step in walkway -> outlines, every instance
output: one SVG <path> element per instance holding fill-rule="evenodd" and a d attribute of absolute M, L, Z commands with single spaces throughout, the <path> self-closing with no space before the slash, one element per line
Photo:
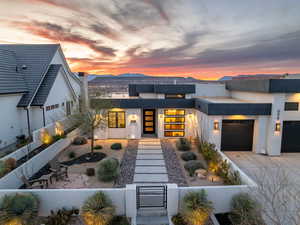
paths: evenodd
<path fill-rule="evenodd" d="M 168 182 L 168 176 L 165 163 L 160 141 L 159 139 L 143 139 L 139 142 L 138 149 L 136 163 L 134 179 L 134 183 L 141 185 L 154 185 L 163 184 Z"/>

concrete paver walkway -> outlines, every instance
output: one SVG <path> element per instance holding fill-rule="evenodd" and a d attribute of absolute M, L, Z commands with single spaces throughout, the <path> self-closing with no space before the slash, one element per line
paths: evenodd
<path fill-rule="evenodd" d="M 159 139 L 143 139 L 139 142 L 138 149 L 135 171 L 134 179 L 134 183 L 137 183 L 141 185 L 150 185 L 166 183 L 168 182 L 168 176 L 166 168 L 163 154 L 160 141 Z"/>

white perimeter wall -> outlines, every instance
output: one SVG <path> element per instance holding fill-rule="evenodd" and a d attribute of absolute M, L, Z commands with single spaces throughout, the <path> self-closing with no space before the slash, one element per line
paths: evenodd
<path fill-rule="evenodd" d="M 0 148 L 2 148 L 16 141 L 16 136 L 23 134 L 27 135 L 27 125 L 26 112 L 23 108 L 19 109 L 18 110 L 17 105 L 22 95 L 20 94 L 12 94 L 10 95 L 0 95 L 0 138 L 1 142 L 0 144 Z"/>

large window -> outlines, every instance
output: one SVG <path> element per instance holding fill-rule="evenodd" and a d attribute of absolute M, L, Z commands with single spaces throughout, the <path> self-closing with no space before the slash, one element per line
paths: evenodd
<path fill-rule="evenodd" d="M 285 102 L 285 111 L 298 111 L 298 106 L 299 106 L 298 102 Z"/>
<path fill-rule="evenodd" d="M 126 124 L 125 126 L 125 112 L 121 111 L 122 112 L 118 111 L 119 112 L 114 111 L 110 111 L 108 114 L 108 127 L 111 128 L 125 128 Z"/>
<path fill-rule="evenodd" d="M 164 136 L 167 137 L 183 137 L 185 134 L 185 110 L 181 109 L 168 109 L 164 111 L 164 117 L 165 115 L 164 122 Z"/>

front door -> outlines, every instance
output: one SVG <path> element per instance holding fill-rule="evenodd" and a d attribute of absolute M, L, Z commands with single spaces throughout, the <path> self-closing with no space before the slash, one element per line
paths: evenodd
<path fill-rule="evenodd" d="M 155 134 L 155 109 L 144 109 L 143 112 L 143 133 L 146 134 Z"/>

